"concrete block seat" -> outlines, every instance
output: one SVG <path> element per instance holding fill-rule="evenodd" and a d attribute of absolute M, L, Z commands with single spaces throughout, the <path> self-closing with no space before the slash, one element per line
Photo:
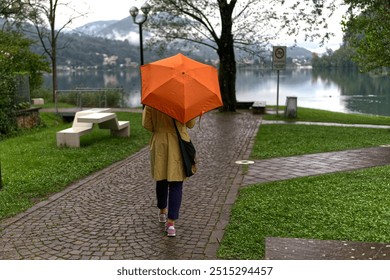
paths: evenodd
<path fill-rule="evenodd" d="M 257 101 L 252 104 L 253 115 L 254 114 L 265 114 L 266 110 L 266 102 L 264 101 Z"/>
<path fill-rule="evenodd" d="M 93 130 L 93 123 L 88 123 L 78 122 L 78 117 L 82 115 L 88 114 L 90 113 L 86 112 L 80 111 L 81 112 L 76 112 L 73 123 L 71 128 L 66 129 L 56 132 L 57 146 L 59 146 L 80 147 L 80 137 L 85 134 Z"/>
<path fill-rule="evenodd" d="M 116 117 L 115 118 L 98 124 L 100 129 L 110 129 L 112 135 L 118 136 L 121 137 L 129 137 L 130 135 L 130 125 L 129 121 L 118 121 Z"/>
<path fill-rule="evenodd" d="M 91 110 L 82 111 L 76 112 L 72 126 L 72 127 L 64 130 L 58 131 L 56 135 L 57 142 L 57 146 L 80 147 L 80 137 L 85 134 L 93 130 L 93 126 L 96 122 L 99 126 L 99 128 L 111 130 L 111 135 L 122 137 L 130 137 L 130 125 L 129 121 L 118 121 L 115 113 L 98 112 Z"/>

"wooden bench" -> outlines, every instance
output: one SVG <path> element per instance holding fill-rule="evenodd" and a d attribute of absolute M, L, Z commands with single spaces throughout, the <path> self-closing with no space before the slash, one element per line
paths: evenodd
<path fill-rule="evenodd" d="M 266 106 L 266 102 L 264 101 L 257 101 L 252 104 L 253 115 L 254 114 L 265 114 Z"/>
<path fill-rule="evenodd" d="M 115 113 L 107 113 L 108 109 L 91 109 L 89 110 L 76 112 L 73 123 L 71 128 L 59 131 L 56 135 L 57 141 L 57 146 L 80 147 L 80 137 L 88 132 L 92 131 L 94 123 L 99 124 L 99 128 L 111 130 L 111 135 L 122 137 L 130 137 L 130 125 L 129 121 L 118 121 Z"/>

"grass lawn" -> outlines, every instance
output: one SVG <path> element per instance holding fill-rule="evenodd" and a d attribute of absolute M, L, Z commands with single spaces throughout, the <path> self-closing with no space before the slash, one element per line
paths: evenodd
<path fill-rule="evenodd" d="M 263 259 L 265 251 L 264 244 L 266 237 L 280 237 L 303 238 L 331 240 L 343 240 L 373 242 L 390 242 L 390 210 L 389 206 L 390 196 L 390 167 L 379 167 L 366 170 L 303 178 L 251 186 L 240 191 L 239 198 L 234 206 L 231 219 L 219 250 L 219 257 L 229 259 Z"/>
<path fill-rule="evenodd" d="M 233 259 L 263 259 L 265 251 L 264 244 L 266 237 L 283 237 L 380 242 L 390 242 L 390 210 L 388 202 L 390 201 L 390 166 L 386 166 L 356 171 L 301 178 L 277 182 L 254 185 L 241 190 L 237 201 L 232 210 L 232 216 L 218 253 L 220 258 Z M 294 125 L 262 125 L 259 130 L 251 156 L 256 159 L 304 154 L 390 144 L 390 132 L 386 129 L 375 129 Z M 361 115 L 352 115 L 298 108 L 300 121 L 313 121 L 347 123 L 390 124 L 390 118 Z M 266 116 L 271 119 L 280 118 L 275 116 Z"/>
<path fill-rule="evenodd" d="M 296 121 L 324 122 L 334 123 L 353 124 L 363 124 L 386 125 L 390 125 L 390 117 L 384 116 L 380 116 L 361 114 L 348 114 L 344 113 L 321 110 L 316 109 L 304 108 L 299 107 L 297 111 L 299 116 L 295 119 L 287 119 L 283 117 L 283 113 L 278 116 L 270 114 L 264 116 L 264 120 L 273 120 Z"/>
<path fill-rule="evenodd" d="M 276 124 L 268 125 L 269 124 L 260 126 L 252 151 L 251 157 L 254 159 L 262 159 L 316 153 L 368 147 L 390 144 L 390 130 L 385 129 L 344 127 L 337 127 L 310 125 L 294 125 Z"/>
<path fill-rule="evenodd" d="M 141 113 L 132 113 L 118 112 L 118 120 L 130 120 L 130 138 L 113 137 L 108 130 L 103 130 L 96 127 L 92 132 L 81 137 L 81 148 L 56 147 L 56 132 L 72 125 L 64 123 L 54 113 L 41 113 L 41 117 L 45 123 L 46 127 L 34 129 L 17 136 L 0 141 L 1 167 L 3 182 L 3 189 L 0 193 L 0 219 L 12 216 L 23 211 L 52 194 L 60 191 L 71 183 L 92 173 L 102 169 L 113 163 L 129 156 L 146 146 L 150 135 L 141 125 Z"/>

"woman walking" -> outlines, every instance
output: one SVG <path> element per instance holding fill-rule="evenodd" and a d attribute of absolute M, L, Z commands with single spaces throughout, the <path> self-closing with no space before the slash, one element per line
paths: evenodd
<path fill-rule="evenodd" d="M 186 178 L 183 166 L 183 162 L 179 146 L 178 137 L 175 128 L 175 124 L 183 140 L 189 141 L 190 139 L 187 129 L 195 126 L 195 119 L 183 124 L 175 120 L 171 117 L 149 106 L 145 106 L 142 118 L 142 126 L 153 133 L 150 142 L 150 156 L 152 177 L 156 182 L 156 187 L 157 207 L 160 209 L 158 214 L 159 222 L 166 223 L 167 236 L 172 237 L 176 236 L 175 221 L 179 218 L 179 214 L 182 198 L 183 182 Z"/>

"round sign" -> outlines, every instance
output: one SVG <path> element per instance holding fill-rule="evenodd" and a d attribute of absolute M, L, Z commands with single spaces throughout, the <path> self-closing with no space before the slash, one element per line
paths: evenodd
<path fill-rule="evenodd" d="M 275 51 L 275 57 L 278 59 L 283 59 L 285 54 L 285 52 L 283 48 L 277 48 Z"/>

